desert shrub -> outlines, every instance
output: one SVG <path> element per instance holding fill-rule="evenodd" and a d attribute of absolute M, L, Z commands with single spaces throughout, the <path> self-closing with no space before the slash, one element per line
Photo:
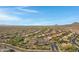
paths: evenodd
<path fill-rule="evenodd" d="M 61 46 L 61 50 L 66 51 L 73 52 L 77 50 L 77 48 L 73 45 L 70 43 L 62 43 Z"/>
<path fill-rule="evenodd" d="M 13 45 L 15 46 L 20 44 L 19 43 L 23 41 L 22 37 L 17 36 L 13 39 L 11 39 L 6 42 Z"/>
<path fill-rule="evenodd" d="M 72 44 L 70 43 L 62 43 L 61 46 L 63 49 L 68 49 L 72 47 Z"/>

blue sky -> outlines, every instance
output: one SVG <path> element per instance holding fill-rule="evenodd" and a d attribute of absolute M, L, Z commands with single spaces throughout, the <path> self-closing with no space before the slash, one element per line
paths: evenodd
<path fill-rule="evenodd" d="M 70 24 L 74 22 L 79 22 L 79 7 L 77 6 L 0 6 L 0 25 L 53 25 L 58 24 L 59 25 Z"/>

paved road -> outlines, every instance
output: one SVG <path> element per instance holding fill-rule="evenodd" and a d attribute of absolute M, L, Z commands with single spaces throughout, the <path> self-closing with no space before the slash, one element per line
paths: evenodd
<path fill-rule="evenodd" d="M 71 43 L 74 44 L 79 50 L 79 45 L 76 40 L 77 38 L 77 36 L 72 36 L 70 40 Z"/>
<path fill-rule="evenodd" d="M 53 42 L 51 46 L 52 47 L 52 51 L 55 52 L 59 52 L 60 51 L 58 47 L 56 42 Z"/>

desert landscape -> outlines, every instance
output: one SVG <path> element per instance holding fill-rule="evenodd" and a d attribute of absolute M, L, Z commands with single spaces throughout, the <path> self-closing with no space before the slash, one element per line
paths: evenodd
<path fill-rule="evenodd" d="M 0 52 L 79 52 L 79 7 L 77 6 L 1 6 L 0 9 Z"/>
<path fill-rule="evenodd" d="M 3 52 L 78 52 L 79 50 L 79 23 L 75 23 L 71 24 L 65 25 L 60 25 L 52 26 L 54 25 L 50 26 L 2 26 L 1 24 L 0 29 L 0 51 Z"/>

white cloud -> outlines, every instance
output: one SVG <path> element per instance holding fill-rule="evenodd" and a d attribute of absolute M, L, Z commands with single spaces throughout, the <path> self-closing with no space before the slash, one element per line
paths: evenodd
<path fill-rule="evenodd" d="M 1 13 L 6 14 L 14 14 L 18 15 L 29 14 L 36 14 L 40 12 L 37 10 L 35 10 L 27 8 L 29 6 L 23 7 L 24 6 L 20 7 L 10 7 L 0 8 L 0 14 L 3 14 Z M 31 7 L 30 6 L 30 8 L 31 8 Z"/>
<path fill-rule="evenodd" d="M 20 19 L 20 18 L 13 16 L 4 14 L 0 14 L 0 21 L 19 21 Z"/>
<path fill-rule="evenodd" d="M 18 15 L 18 14 L 22 14 L 27 13 L 25 14 L 29 13 L 28 14 L 34 13 L 38 13 L 38 11 L 36 10 L 31 10 L 26 8 L 25 10 L 23 7 L 18 7 L 14 8 L 10 9 L 12 8 L 0 8 L 0 25 L 3 24 L 7 25 L 5 24 L 9 25 L 13 24 L 11 25 L 19 25 L 17 24 L 22 25 L 20 24 L 24 25 L 22 24 L 28 24 L 33 22 L 33 19 L 24 18 L 19 16 Z M 21 12 L 20 13 L 20 11 L 21 11 Z"/>
<path fill-rule="evenodd" d="M 24 18 L 12 15 L 2 13 L 1 15 L 0 13 L 0 25 L 21 25 L 29 23 L 33 21 L 34 20 L 30 19 L 25 18 L 24 20 Z"/>
<path fill-rule="evenodd" d="M 19 10 L 26 13 L 38 13 L 38 11 L 36 10 L 27 9 L 21 8 L 16 8 Z"/>

